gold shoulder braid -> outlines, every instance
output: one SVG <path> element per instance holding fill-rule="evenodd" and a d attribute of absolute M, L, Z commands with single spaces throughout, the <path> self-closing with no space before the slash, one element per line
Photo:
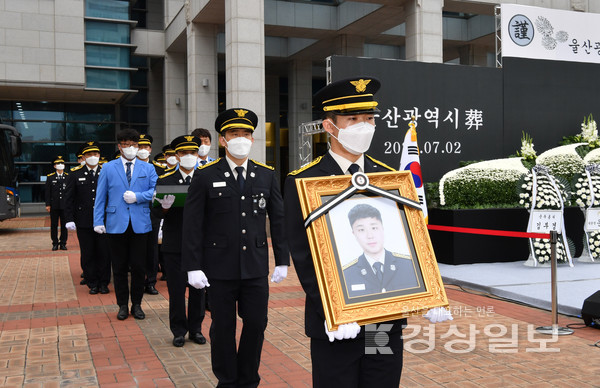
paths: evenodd
<path fill-rule="evenodd" d="M 365 156 L 375 163 L 392 171 L 396 171 L 397 170 L 393 168 L 380 161 L 377 160 L 370 156 L 365 154 Z"/>
<path fill-rule="evenodd" d="M 222 159 L 220 158 L 219 158 L 215 160 L 207 163 L 203 165 L 199 164 L 197 168 L 198 169 L 202 169 L 212 165 L 220 161 Z"/>
<path fill-rule="evenodd" d="M 343 270 L 347 269 L 348 268 L 353 265 L 354 265 L 358 262 L 358 258 L 356 258 L 356 259 L 349 263 L 347 263 L 344 267 L 343 265 Z"/>
<path fill-rule="evenodd" d="M 258 165 L 266 168 L 272 170 L 276 169 L 275 168 L 271 166 L 267 166 L 269 165 L 264 164 L 252 159 L 249 159 L 253 162 Z"/>
<path fill-rule="evenodd" d="M 175 173 L 178 170 L 175 170 L 168 172 L 158 177 L 161 178 L 167 177 Z"/>
<path fill-rule="evenodd" d="M 395 257 L 406 259 L 411 259 L 411 257 L 407 255 L 395 252 L 392 252 L 392 255 Z"/>
<path fill-rule="evenodd" d="M 74 167 L 70 169 L 71 172 L 76 171 L 82 168 L 83 166 L 84 165 L 81 165 Z"/>
<path fill-rule="evenodd" d="M 323 156 L 320 156 L 308 164 L 300 168 L 289 173 L 288 175 L 296 175 L 313 166 L 320 162 Z"/>

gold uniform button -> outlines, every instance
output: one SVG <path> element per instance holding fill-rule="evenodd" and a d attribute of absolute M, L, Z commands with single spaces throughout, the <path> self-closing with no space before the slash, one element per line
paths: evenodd
<path fill-rule="evenodd" d="M 245 200 L 245 196 L 241 196 L 241 200 Z"/>
<path fill-rule="evenodd" d="M 244 229 L 242 229 L 242 234 L 246 234 L 246 230 Z"/>
<path fill-rule="evenodd" d="M 244 247 L 243 245 L 242 250 L 246 251 L 246 249 L 247 249 L 245 245 Z"/>
<path fill-rule="evenodd" d="M 245 211 L 244 213 L 243 211 L 241 214 L 242 217 L 245 217 L 246 215 Z"/>

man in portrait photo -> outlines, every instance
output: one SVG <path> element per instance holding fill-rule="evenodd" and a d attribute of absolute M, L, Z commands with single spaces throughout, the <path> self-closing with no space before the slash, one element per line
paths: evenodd
<path fill-rule="evenodd" d="M 348 218 L 352 229 L 352 233 L 363 250 L 362 254 L 343 267 L 343 272 L 347 293 L 350 298 L 361 296 L 420 287 L 411 255 L 404 254 L 388 251 L 384 246 L 384 229 L 380 210 L 368 204 L 362 203 L 354 206 L 348 213 Z"/>

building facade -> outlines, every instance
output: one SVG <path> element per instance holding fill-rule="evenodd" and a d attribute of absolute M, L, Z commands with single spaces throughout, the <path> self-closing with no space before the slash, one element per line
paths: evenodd
<path fill-rule="evenodd" d="M 83 141 L 96 140 L 101 144 L 103 156 L 111 157 L 115 150 L 115 132 L 125 126 L 153 135 L 155 153 L 174 138 L 201 126 L 214 132 L 214 121 L 219 111 L 236 106 L 248 107 L 257 113 L 261 123 L 255 133 L 256 141 L 250 157 L 276 166 L 283 175 L 299 166 L 297 130 L 299 124 L 313 120 L 311 98 L 313 92 L 326 84 L 326 58 L 334 54 L 480 66 L 495 66 L 495 31 L 494 6 L 515 0 L 127 0 L 1 0 L 0 10 L 0 117 L 4 123 L 15 126 L 23 136 L 23 155 L 18 159 L 21 200 L 25 211 L 38 209 L 43 201 L 44 176 L 51 171 L 50 161 L 60 154 L 71 167 L 76 163 L 76 150 Z M 519 0 L 518 4 L 565 10 L 600 13 L 600 2 L 593 0 Z M 213 139 L 212 157 L 219 155 L 218 142 Z"/>

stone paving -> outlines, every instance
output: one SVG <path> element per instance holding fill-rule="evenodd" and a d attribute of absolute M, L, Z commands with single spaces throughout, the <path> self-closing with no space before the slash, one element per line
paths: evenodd
<path fill-rule="evenodd" d="M 174 348 L 168 325 L 168 306 L 166 282 L 161 281 L 156 285 L 160 295 L 145 295 L 143 303 L 146 319 L 118 321 L 113 289 L 106 295 L 89 295 L 87 287 L 79 285 L 81 271 L 76 233 L 69 234 L 68 251 L 50 251 L 49 217 L 25 217 L 0 223 L 0 387 L 213 387 L 217 383 L 210 366 L 210 344 L 198 345 L 189 341 L 181 348 Z M 410 318 L 405 334 L 404 366 L 401 387 L 553 387 L 557 386 L 600 387 L 600 347 L 594 345 L 600 338 L 600 330 L 588 328 L 576 328 L 574 335 L 555 337 L 537 334 L 534 327 L 550 325 L 552 318 L 549 312 L 465 291 L 449 286 L 447 290 L 455 320 L 434 325 L 420 317 Z M 280 284 L 271 284 L 268 324 L 260 367 L 261 387 L 305 387 L 311 385 L 311 366 L 308 341 L 303 330 L 304 295 L 292 266 L 288 278 Z M 560 326 L 583 323 L 579 318 L 560 316 Z M 202 325 L 206 336 L 210 325 L 210 312 Z"/>

